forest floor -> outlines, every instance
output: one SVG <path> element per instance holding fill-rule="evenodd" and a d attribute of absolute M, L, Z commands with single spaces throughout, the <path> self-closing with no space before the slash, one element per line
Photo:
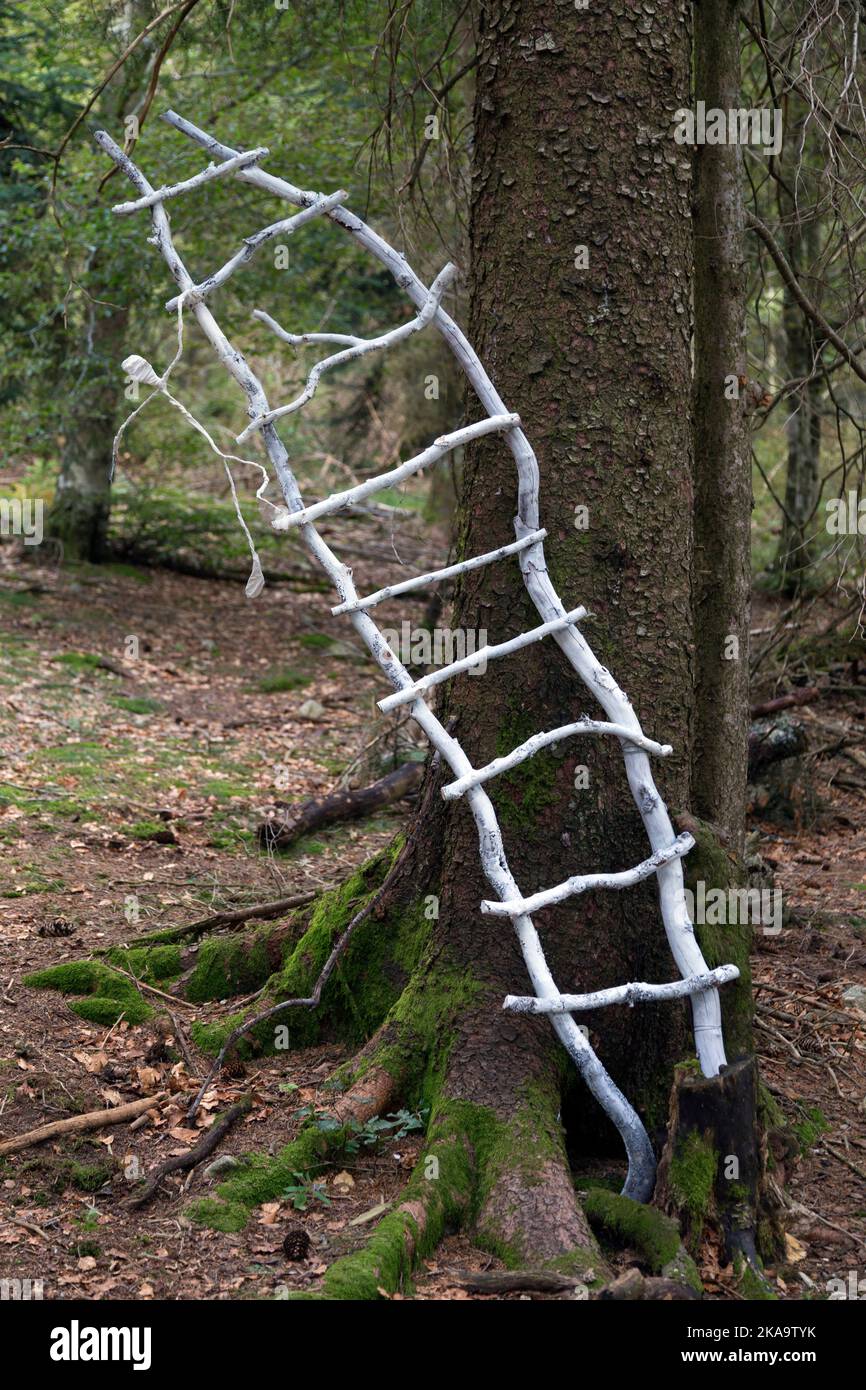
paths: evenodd
<path fill-rule="evenodd" d="M 54 1120 L 168 1090 L 171 1099 L 134 1128 L 122 1126 L 36 1147 L 0 1160 L 0 1279 L 42 1279 L 45 1298 L 168 1299 L 271 1297 L 289 1289 L 314 1288 L 337 1247 L 362 1238 L 397 1195 L 421 1148 L 412 1117 L 375 1146 L 367 1146 L 258 1212 L 241 1233 L 205 1230 L 181 1216 L 189 1198 L 212 1190 L 203 1166 L 167 1180 L 153 1202 L 138 1211 L 127 1208 L 131 1180 L 198 1141 L 202 1131 L 186 1128 L 184 1112 L 211 1060 L 191 1046 L 190 1063 L 160 1059 L 152 1024 L 101 1026 L 76 1016 L 62 994 L 23 986 L 28 972 L 123 943 L 159 926 L 188 923 L 215 909 L 324 888 L 387 842 L 406 817 L 405 802 L 367 821 L 324 830 L 276 858 L 257 849 L 253 831 L 275 799 L 293 802 L 331 789 L 368 740 L 378 677 L 359 649 L 335 637 L 326 594 L 271 584 L 252 607 L 238 584 L 118 565 L 56 569 L 16 564 L 8 546 L 0 556 L 0 848 L 0 1136 L 8 1138 Z M 841 997 L 851 985 L 866 984 L 865 704 L 855 693 L 834 699 L 827 732 L 823 705 L 797 711 L 825 748 L 815 767 L 821 811 L 814 824 L 762 828 L 759 849 L 773 864 L 791 916 L 778 935 L 756 935 L 757 1035 L 764 1077 L 785 1115 L 791 1137 L 776 1169 L 788 1184 L 787 1255 L 769 1274 L 781 1298 L 826 1297 L 829 1280 L 862 1276 L 866 1260 L 866 1013 Z M 252 1110 L 221 1143 L 219 1154 L 279 1150 L 344 1054 L 335 1044 L 248 1062 L 245 1077 L 219 1077 L 197 1119 L 202 1127 L 245 1091 L 253 1094 Z M 465 1299 L 465 1273 L 502 1267 L 463 1236 L 447 1237 L 415 1281 L 417 1298 Z M 741 1298 L 717 1251 L 705 1246 L 699 1260 L 708 1298 Z M 175 1000 L 174 1011 L 187 1042 L 192 1020 L 232 1013 L 237 1001 L 193 1006 Z M 386 734 L 357 764 L 361 783 L 386 771 L 395 735 Z M 308 1259 L 290 1263 L 281 1248 L 287 1226 L 298 1220 L 313 1239 Z M 360 590 L 376 586 L 363 554 L 356 567 Z M 72 936 L 39 935 L 61 916 L 73 927 Z"/>

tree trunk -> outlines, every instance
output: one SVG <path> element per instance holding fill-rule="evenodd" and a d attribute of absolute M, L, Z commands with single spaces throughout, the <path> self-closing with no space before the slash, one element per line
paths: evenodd
<path fill-rule="evenodd" d="M 787 469 L 781 534 L 776 563 L 785 593 L 794 594 L 802 587 L 814 559 L 815 537 L 815 515 L 821 491 L 820 459 L 821 433 L 820 401 L 822 388 L 820 380 L 807 381 L 788 402 L 787 441 Z M 790 378 L 808 379 L 816 367 L 816 346 L 812 327 L 789 289 L 785 285 L 783 318 L 786 349 L 786 375 Z M 787 244 L 790 262 L 800 277 L 817 252 L 817 225 L 795 221 L 790 230 Z"/>
<path fill-rule="evenodd" d="M 741 148 L 735 144 L 696 146 L 694 183 L 695 331 L 693 407 L 695 451 L 695 546 L 694 579 L 696 691 L 694 725 L 692 806 L 695 814 L 721 828 L 734 851 L 742 852 L 745 833 L 746 744 L 748 727 L 751 475 L 749 426 L 739 386 L 745 379 L 745 283 Z M 739 6 L 736 0 L 701 0 L 695 10 L 695 96 L 710 109 L 732 110 L 739 108 L 740 64 Z"/>
<path fill-rule="evenodd" d="M 63 450 L 55 498 L 47 516 L 46 534 L 62 543 L 65 558 L 98 562 L 104 555 L 110 507 L 110 474 L 112 441 L 123 400 L 121 362 L 123 358 L 128 315 L 126 310 L 94 304 L 92 332 L 85 369 L 70 389 L 65 405 Z"/>
<path fill-rule="evenodd" d="M 801 379 L 804 385 L 787 401 L 787 467 L 782 528 L 776 563 L 783 591 L 793 595 L 802 588 L 814 558 L 815 538 L 815 516 L 821 492 L 820 454 L 822 381 L 809 379 L 818 364 L 817 352 L 819 344 L 812 324 L 786 284 L 783 288 L 783 321 L 787 379 Z M 818 222 L 814 212 L 814 174 L 804 162 L 802 146 L 804 124 L 810 117 L 796 93 L 791 94 L 783 164 L 783 178 L 779 196 L 788 262 L 814 304 L 820 301 L 822 282 L 810 278 L 820 254 Z"/>
<path fill-rule="evenodd" d="M 690 586 L 692 489 L 689 429 L 691 244 L 687 161 L 669 135 L 674 111 L 687 102 L 690 56 L 688 7 L 667 2 L 636 29 L 627 12 L 558 10 L 533 2 L 485 6 L 476 103 L 476 164 L 471 224 L 472 269 L 470 338 L 509 408 L 518 411 L 539 458 L 548 568 L 566 607 L 584 601 L 594 615 L 584 628 L 601 661 L 614 670 L 651 736 L 675 744 L 675 756 L 660 766 L 661 793 L 675 810 L 688 805 L 692 691 Z M 621 752 L 613 741 L 560 744 L 561 755 L 541 754 L 491 785 L 513 872 L 526 893 L 580 872 L 623 868 L 645 857 L 646 839 L 625 780 Z M 653 884 L 623 893 L 598 893 L 544 911 L 540 923 L 553 973 L 562 991 L 596 989 L 634 978 L 664 980 L 673 973 Z M 597 711 L 566 662 L 550 644 L 538 644 L 505 668 L 454 686 L 447 709 L 473 765 L 481 765 L 536 732 Z M 688 1052 L 684 1009 L 651 1006 L 641 1014 L 639 1047 L 632 1011 L 608 1009 L 586 1019 L 603 1062 L 652 1130 L 664 1124 L 671 1063 Z M 498 989 L 521 990 L 522 965 L 503 933 L 490 937 L 476 911 L 483 892 L 470 816 L 459 806 L 448 824 L 443 919 L 462 935 L 460 948 Z M 462 550 L 468 555 L 508 537 L 517 507 L 516 481 L 500 446 L 484 444 L 467 459 L 461 500 Z M 455 628 L 487 628 L 491 640 L 504 640 L 537 621 L 517 573 L 500 564 L 465 576 L 455 604 Z M 520 1086 L 521 1049 L 503 1036 L 530 1041 L 523 1022 L 488 1019 L 486 1044 L 500 1085 Z M 566 1108 L 574 1147 L 616 1150 L 614 1133 L 580 1086 Z"/>

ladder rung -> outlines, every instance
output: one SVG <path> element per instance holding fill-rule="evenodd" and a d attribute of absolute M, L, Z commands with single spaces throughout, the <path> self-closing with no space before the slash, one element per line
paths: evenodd
<path fill-rule="evenodd" d="M 588 719 L 584 719 L 533 736 L 507 754 L 445 786 L 442 790 L 444 799 L 457 799 L 473 786 L 483 783 L 532 757 L 540 749 L 574 735 L 589 734 L 607 734 L 616 736 L 658 756 L 668 756 L 673 750 L 671 745 L 662 745 L 623 725 Z"/>
<path fill-rule="evenodd" d="M 560 902 L 594 888 L 622 889 L 633 885 L 649 877 L 661 866 L 688 853 L 695 843 L 693 837 L 684 831 L 672 844 L 657 851 L 647 859 L 631 869 L 613 873 L 592 874 L 575 876 L 550 889 L 541 891 L 527 898 L 502 901 L 483 900 L 481 904 L 481 911 L 491 915 L 518 916 L 532 913 L 543 907 Z"/>
<path fill-rule="evenodd" d="M 633 1005 L 637 1003 L 673 999 L 707 991 L 739 978 L 740 972 L 736 965 L 728 964 L 710 971 L 693 975 L 680 980 L 659 984 L 636 982 L 579 995 L 563 995 L 546 998 L 506 995 L 502 1008 L 520 1013 L 537 1014 L 557 1014 L 581 1012 L 619 1004 Z"/>
<path fill-rule="evenodd" d="M 375 493 L 396 485 L 471 440 L 490 433 L 508 430 L 520 425 L 520 417 L 514 413 L 493 416 L 440 437 L 424 451 L 386 473 L 379 475 L 343 492 L 333 494 L 327 498 L 295 512 L 281 511 L 272 523 L 274 530 L 284 531 L 306 524 L 322 516 L 344 509 Z"/>
<path fill-rule="evenodd" d="M 210 164 L 207 168 L 191 178 L 173 185 L 166 185 L 147 194 L 136 200 L 113 206 L 112 213 L 119 215 L 127 215 L 154 205 L 194 189 L 214 179 L 219 178 L 256 163 L 269 153 L 267 146 L 240 153 L 232 158 L 218 165 Z"/>
<path fill-rule="evenodd" d="M 516 541 L 492 551 L 426 574 L 420 575 L 383 588 L 365 597 L 339 604 L 331 609 L 333 615 L 368 609 L 388 599 L 441 581 L 461 573 L 477 569 L 516 553 L 544 540 L 547 535 L 546 529 L 539 529 Z"/>
<path fill-rule="evenodd" d="M 431 286 L 425 301 L 414 318 L 405 323 L 374 338 L 355 343 L 315 364 L 300 395 L 287 404 L 255 417 L 236 438 L 241 444 L 253 432 L 303 407 L 315 394 L 320 378 L 326 371 L 374 351 L 388 349 L 426 327 L 439 311 L 442 296 L 456 275 L 456 267 L 448 262 Z M 291 342 L 293 335 L 288 334 L 268 315 L 256 310 L 255 315 L 270 326 L 280 337 Z"/>
<path fill-rule="evenodd" d="M 339 190 L 332 194 L 321 198 L 300 212 L 270 225 L 244 240 L 242 247 L 218 270 L 180 296 L 176 296 L 167 302 L 166 307 L 169 311 L 175 310 L 182 296 L 185 304 L 201 302 L 216 288 L 223 283 L 243 264 L 251 259 L 259 247 L 278 235 L 289 235 L 315 217 L 326 213 L 344 201 L 347 195 L 346 190 Z"/>
<path fill-rule="evenodd" d="M 379 708 L 384 712 L 410 702 L 430 688 L 448 680 L 453 676 L 469 670 L 483 662 L 508 655 L 569 626 L 573 625 L 586 616 L 587 609 L 579 607 L 562 617 L 544 624 L 504 643 L 482 647 L 476 652 L 429 674 L 414 683 L 377 702 Z"/>

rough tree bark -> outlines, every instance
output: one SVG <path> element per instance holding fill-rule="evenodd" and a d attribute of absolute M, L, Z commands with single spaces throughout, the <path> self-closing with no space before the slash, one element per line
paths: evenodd
<path fill-rule="evenodd" d="M 691 453 L 688 422 L 691 254 L 687 159 L 670 137 L 674 110 L 687 103 L 690 55 L 688 7 L 670 2 L 636 24 L 626 7 L 576 11 L 539 2 L 485 6 L 477 92 L 470 336 L 504 397 L 518 409 L 538 455 L 550 574 L 565 603 L 585 601 L 596 616 L 585 631 L 603 663 L 622 670 L 621 681 L 651 736 L 676 746 L 659 771 L 661 793 L 674 809 L 689 804 L 690 667 Z M 493 792 L 516 877 L 531 892 L 568 873 L 622 866 L 641 857 L 641 826 L 623 778 L 620 751 L 601 740 L 588 749 L 569 742 L 499 779 Z M 561 990 L 600 988 L 633 978 L 665 980 L 670 972 L 653 885 L 624 894 L 597 894 L 543 913 L 544 944 Z M 448 710 L 474 764 L 484 763 L 536 730 L 573 720 L 591 704 L 564 663 L 538 650 L 527 654 L 502 698 L 491 702 L 481 680 L 453 688 Z M 663 1125 L 671 1061 L 688 1053 L 682 1009 L 650 1007 L 642 1017 L 639 1047 L 629 1011 L 609 1010 L 586 1019 L 606 1066 L 652 1128 Z M 446 862 L 459 864 L 442 897 L 445 918 L 467 926 L 463 950 L 503 982 L 517 975 L 502 939 L 471 928 L 480 882 L 470 857 L 471 829 L 459 812 L 448 822 Z M 478 447 L 467 462 L 462 501 L 464 551 L 503 531 L 515 508 L 514 481 L 491 449 Z M 465 577 L 456 605 L 454 626 L 514 631 L 528 625 L 529 605 L 508 570 L 499 567 Z M 577 1149 L 608 1145 L 606 1125 L 577 1089 L 565 1109 Z M 510 1049 L 501 1048 L 500 1086 L 506 1082 Z M 493 1025 L 514 1034 L 514 1022 Z"/>
<path fill-rule="evenodd" d="M 746 746 L 748 727 L 751 467 L 749 426 L 739 385 L 745 380 L 745 281 L 741 150 L 735 145 L 697 145 L 693 188 L 695 341 L 693 403 L 695 458 L 695 537 L 694 582 L 696 687 L 692 776 L 693 812 L 723 830 L 732 849 L 742 853 L 745 831 Z M 739 108 L 740 44 L 738 0 L 702 0 L 695 6 L 695 97 L 711 109 L 731 110 Z"/>
<path fill-rule="evenodd" d="M 787 435 L 787 468 L 781 534 L 776 562 L 783 591 L 792 595 L 802 588 L 814 559 L 816 523 L 815 518 L 821 491 L 820 451 L 821 447 L 821 407 L 822 385 L 820 379 L 810 380 L 817 360 L 815 332 L 787 284 L 784 288 L 783 318 L 787 377 L 802 379 L 804 384 L 788 404 Z M 810 293 L 815 294 L 816 287 L 810 285 L 807 272 L 818 254 L 818 224 L 800 212 L 792 211 L 786 239 L 789 262 Z"/>

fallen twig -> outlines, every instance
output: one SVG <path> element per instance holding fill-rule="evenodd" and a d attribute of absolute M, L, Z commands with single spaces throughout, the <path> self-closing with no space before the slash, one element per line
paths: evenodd
<path fill-rule="evenodd" d="M 192 1169 L 212 1153 L 230 1128 L 244 1115 L 249 1112 L 252 1102 L 251 1097 L 246 1095 L 215 1122 L 203 1137 L 188 1153 L 168 1159 L 150 1176 L 143 1190 L 128 1203 L 129 1209 L 138 1209 L 152 1199 L 164 1178 L 171 1172 Z"/>
<path fill-rule="evenodd" d="M 788 694 L 753 705 L 750 710 L 751 717 L 755 718 L 772 714 L 794 706 L 808 704 L 821 697 L 824 691 L 816 686 L 810 686 L 792 692 Z"/>
<path fill-rule="evenodd" d="M 286 849 L 302 837 L 321 827 L 351 819 L 359 819 L 408 795 L 420 785 L 423 774 L 423 764 L 416 762 L 406 762 L 400 767 L 368 786 L 357 790 L 339 790 L 325 797 L 310 799 L 289 810 L 284 821 L 267 820 L 257 829 L 260 843 L 272 848 Z"/>
<path fill-rule="evenodd" d="M 240 926 L 251 920 L 271 919 L 309 902 L 317 895 L 313 890 L 275 900 L 234 909 L 226 909 L 186 925 L 159 930 L 130 944 L 135 945 L 144 945 L 158 941 L 162 942 L 201 935 L 224 927 Z"/>
<path fill-rule="evenodd" d="M 95 1111 L 51 1123 L 11 1139 L 0 1142 L 0 1156 L 4 1156 L 56 1137 L 91 1130 L 122 1123 L 134 1118 L 163 1101 L 168 1093 L 164 1091 L 108 1110 Z"/>

